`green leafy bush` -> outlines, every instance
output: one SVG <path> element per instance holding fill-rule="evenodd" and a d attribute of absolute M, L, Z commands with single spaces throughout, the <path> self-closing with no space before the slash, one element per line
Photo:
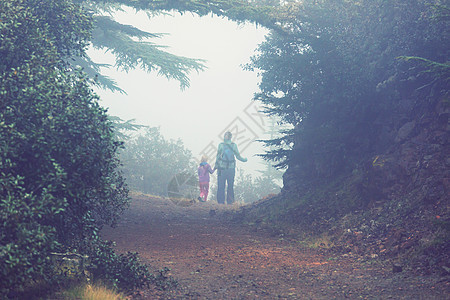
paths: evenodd
<path fill-rule="evenodd" d="M 89 15 L 70 1 L 31 1 L 9 0 L 0 2 L 0 184 L 0 293 L 12 297 L 34 282 L 52 282 L 57 278 L 50 257 L 50 252 L 81 251 L 105 224 L 113 224 L 128 202 L 126 185 L 117 169 L 119 163 L 115 153 L 121 144 L 116 141 L 105 111 L 98 103 L 98 99 L 83 76 L 65 68 L 62 58 L 72 52 L 68 50 L 80 51 L 80 45 L 84 45 L 87 37 Z M 52 27 L 50 19 L 53 7 L 57 11 L 71 17 L 73 22 L 57 23 L 65 29 Z M 66 40 L 59 35 L 63 32 L 70 38 Z"/>
<path fill-rule="evenodd" d="M 169 270 L 166 268 L 159 271 L 157 275 L 152 274 L 149 270 L 148 266 L 141 262 L 136 252 L 128 252 L 125 254 L 118 254 L 114 252 L 111 242 L 105 242 L 99 241 L 99 244 L 95 246 L 90 254 L 90 266 L 88 270 L 92 275 L 94 281 L 106 282 L 112 284 L 114 288 L 130 293 L 134 292 L 138 289 L 149 287 L 151 283 L 162 289 L 169 288 L 176 285 L 176 281 L 166 275 Z"/>
<path fill-rule="evenodd" d="M 2 187 L 8 189 L 8 191 L 0 204 L 0 226 L 1 230 L 0 243 L 0 260 L 2 263 L 0 271 L 0 293 L 4 295 L 14 295 L 14 292 L 21 292 L 26 285 L 36 280 L 50 280 L 54 275 L 49 255 L 58 245 L 55 236 L 55 228 L 42 222 L 44 216 L 55 215 L 61 212 L 64 207 L 65 202 L 55 203 L 55 199 L 49 191 L 44 191 L 40 196 L 36 196 L 30 193 L 26 193 L 22 187 L 23 181 L 19 178 L 10 177 L 0 179 L 0 183 Z M 16 287 L 13 292 L 12 287 Z"/>

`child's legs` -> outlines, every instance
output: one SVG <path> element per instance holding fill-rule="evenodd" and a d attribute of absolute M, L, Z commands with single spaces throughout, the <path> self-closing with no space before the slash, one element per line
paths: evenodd
<path fill-rule="evenodd" d="M 209 190 L 209 182 L 201 182 L 199 183 L 200 191 L 200 197 L 202 197 L 206 202 L 208 194 Z"/>
<path fill-rule="evenodd" d="M 203 193 L 202 182 L 199 182 L 200 197 L 203 197 Z"/>
<path fill-rule="evenodd" d="M 207 201 L 207 199 L 209 191 L 209 182 L 205 182 L 204 184 L 203 182 L 203 188 L 204 200 Z"/>

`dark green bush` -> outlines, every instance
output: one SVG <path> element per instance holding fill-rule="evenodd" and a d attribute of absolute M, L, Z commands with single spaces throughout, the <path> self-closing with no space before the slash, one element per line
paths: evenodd
<path fill-rule="evenodd" d="M 62 58 L 70 53 L 69 48 L 77 53 L 88 37 L 85 26 L 90 19 L 89 15 L 70 1 L 34 1 L 8 0 L 0 2 L 0 209 L 0 294 L 12 297 L 17 293 L 36 283 L 50 283 L 55 281 L 57 271 L 50 258 L 52 252 L 83 251 L 104 224 L 112 224 L 127 204 L 127 190 L 121 175 L 117 170 L 119 163 L 115 154 L 121 143 L 116 141 L 105 111 L 98 103 L 98 99 L 83 76 L 65 68 Z M 52 28 L 50 20 L 53 8 L 63 14 L 72 15 L 72 22 L 57 24 L 65 29 Z M 39 15 L 43 10 L 47 14 Z"/>
<path fill-rule="evenodd" d="M 0 294 L 13 296 L 14 292 L 21 292 L 28 285 L 34 281 L 41 280 L 51 280 L 54 270 L 50 262 L 49 253 L 53 251 L 58 245 L 55 238 L 55 227 L 40 223 L 44 217 L 52 214 L 56 215 L 64 208 L 64 202 L 54 204 L 54 198 L 49 191 L 44 191 L 39 197 L 25 192 L 22 186 L 23 182 L 20 178 L 10 176 L 10 177 L 0 179 L 0 185 L 8 191 L 0 204 L 0 233 L 0 259 L 1 263 L 0 274 Z M 33 203 L 38 203 L 38 205 L 33 205 Z"/>
<path fill-rule="evenodd" d="M 159 271 L 156 276 L 149 271 L 149 267 L 141 262 L 136 252 L 129 252 L 125 254 L 118 254 L 113 250 L 111 242 L 107 242 L 99 241 L 99 244 L 93 248 L 90 254 L 90 266 L 88 270 L 92 276 L 92 280 L 112 284 L 113 287 L 125 292 L 130 293 L 139 289 L 148 287 L 152 284 L 162 289 L 169 288 L 176 285 L 176 281 L 166 275 L 169 270 L 166 268 Z"/>

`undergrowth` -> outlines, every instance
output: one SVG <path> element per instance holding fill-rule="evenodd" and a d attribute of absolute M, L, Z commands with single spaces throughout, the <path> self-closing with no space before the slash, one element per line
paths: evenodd
<path fill-rule="evenodd" d="M 76 300 L 74 299 L 81 300 L 122 300 L 129 299 L 125 295 L 107 287 L 101 284 L 97 284 L 93 285 L 89 284 L 84 284 L 80 285 L 76 285 L 60 293 L 59 297 L 61 297 L 65 300 Z"/>

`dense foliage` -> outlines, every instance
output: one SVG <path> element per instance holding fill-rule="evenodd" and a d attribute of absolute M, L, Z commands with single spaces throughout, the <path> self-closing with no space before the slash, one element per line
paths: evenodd
<path fill-rule="evenodd" d="M 129 294 L 133 294 L 138 289 L 147 288 L 152 284 L 161 289 L 166 289 L 174 286 L 178 283 L 172 278 L 167 275 L 169 269 L 166 268 L 159 270 L 154 274 L 149 271 L 148 266 L 142 263 L 136 252 L 128 252 L 125 254 L 118 254 L 114 251 L 111 242 L 101 242 L 90 254 L 90 264 L 87 268 L 91 275 L 93 280 L 99 282 L 105 282 L 122 291 Z"/>
<path fill-rule="evenodd" d="M 17 291 L 36 281 L 52 281 L 55 270 L 51 262 L 51 253 L 71 251 L 83 252 L 86 246 L 98 240 L 97 233 L 104 224 L 113 224 L 126 205 L 128 198 L 124 181 L 116 168 L 120 165 L 115 155 L 120 143 L 115 140 L 111 125 L 103 108 L 98 105 L 97 99 L 83 75 L 69 72 L 63 59 L 70 55 L 82 53 L 89 38 L 91 15 L 70 1 L 41 1 L 9 0 L 0 2 L 0 98 L 0 193 L 1 197 L 0 208 L 0 290 L 3 295 Z"/>
<path fill-rule="evenodd" d="M 125 148 L 121 154 L 121 159 L 123 163 L 124 174 L 127 180 L 128 185 L 134 190 L 155 195 L 166 195 L 168 185 L 172 178 L 178 174 L 186 170 L 194 170 L 192 163 L 192 155 L 190 151 L 186 149 L 181 141 L 168 140 L 161 135 L 159 127 L 145 129 L 144 134 L 140 134 L 132 138 L 125 143 Z"/>
<path fill-rule="evenodd" d="M 235 184 L 235 197 L 236 201 L 243 203 L 251 203 L 264 198 L 270 195 L 274 195 L 280 193 L 280 186 L 276 183 L 277 179 L 281 179 L 279 171 L 270 169 L 263 172 L 258 176 L 253 176 L 250 174 L 245 173 L 243 169 L 238 169 L 236 173 Z"/>
<path fill-rule="evenodd" d="M 402 55 L 421 57 L 440 63 L 448 71 L 448 27 L 434 17 L 436 8 L 440 1 L 344 1 L 324 0 L 295 2 L 291 6 L 291 13 L 282 20 L 284 31 L 273 31 L 269 38 L 259 48 L 260 54 L 256 55 L 247 68 L 261 72 L 260 92 L 255 98 L 266 104 L 267 113 L 279 116 L 283 121 L 296 128 L 280 139 L 270 141 L 268 144 L 282 146 L 265 156 L 280 162 L 280 166 L 289 165 L 294 172 L 300 172 L 305 180 L 328 177 L 343 170 L 350 171 L 364 159 L 384 149 L 393 142 L 386 138 L 388 127 L 394 122 L 401 122 L 396 114 L 403 87 L 414 78 L 417 87 L 430 81 L 430 76 L 420 76 L 418 69 L 410 70 L 411 64 L 406 64 L 397 58 Z M 402 85 L 396 90 L 385 90 L 386 85 L 394 82 Z M 286 146 L 290 146 L 292 150 L 286 150 Z"/>
<path fill-rule="evenodd" d="M 365 255 L 405 258 L 404 262 L 420 272 L 433 266 L 448 266 L 448 248 L 450 244 L 448 225 L 450 221 L 447 207 L 449 183 L 449 110 L 448 89 L 450 76 L 449 51 L 449 7 L 445 1 L 433 0 L 365 1 L 308 0 L 290 2 L 290 14 L 280 15 L 281 30 L 273 30 L 247 68 L 261 72 L 260 92 L 255 97 L 266 105 L 266 112 L 280 117 L 284 123 L 290 124 L 294 129 L 278 139 L 267 141 L 267 145 L 279 147 L 267 153 L 266 158 L 277 162 L 279 166 L 287 166 L 282 194 L 257 204 L 252 211 L 252 218 L 259 223 L 281 223 L 300 230 L 304 236 L 326 234 L 332 235 L 337 249 Z"/>

